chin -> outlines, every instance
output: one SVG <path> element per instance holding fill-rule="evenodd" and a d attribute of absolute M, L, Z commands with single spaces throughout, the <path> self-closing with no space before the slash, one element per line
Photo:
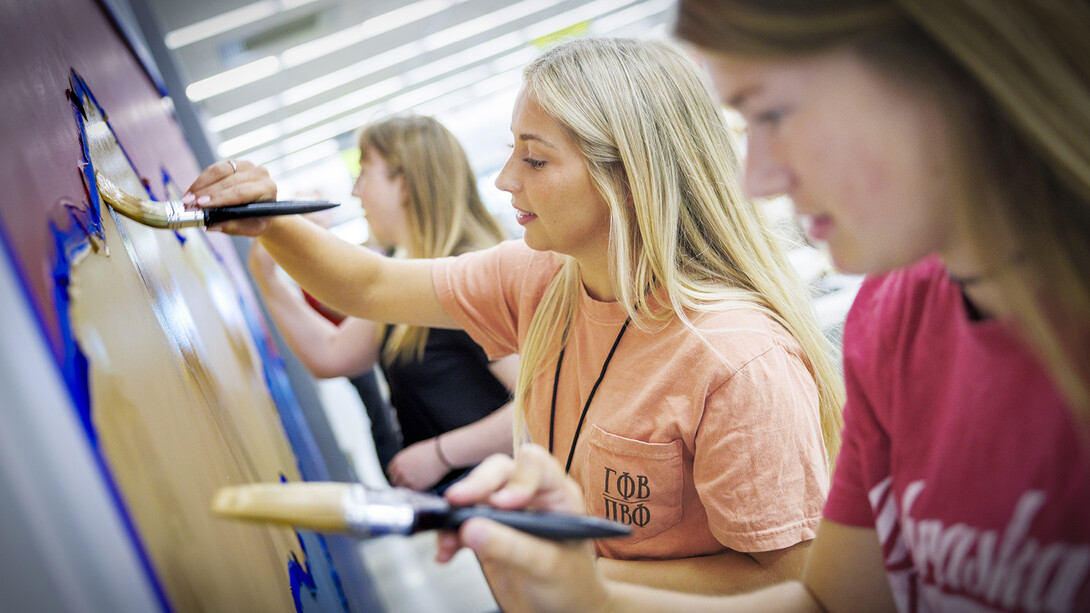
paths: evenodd
<path fill-rule="evenodd" d="M 530 232 L 523 232 L 523 240 L 527 246 L 536 251 L 550 251 L 549 247 L 545 242 L 538 239 Z"/>
<path fill-rule="evenodd" d="M 835 269 L 843 274 L 877 274 L 886 272 L 890 269 L 875 265 L 879 262 L 874 258 L 870 258 L 856 250 L 845 249 L 844 247 L 829 243 L 827 248 Z"/>

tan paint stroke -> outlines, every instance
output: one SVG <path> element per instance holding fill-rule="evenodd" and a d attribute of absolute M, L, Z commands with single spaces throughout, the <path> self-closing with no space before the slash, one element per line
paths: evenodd
<path fill-rule="evenodd" d="M 305 562 L 296 535 L 290 528 L 246 524 L 212 516 L 208 505 L 220 486 L 279 480 L 300 481 L 298 469 L 261 371 L 261 360 L 248 331 L 236 291 L 203 230 L 182 230 L 183 243 L 172 232 L 145 227 L 102 209 L 105 248 L 90 248 L 70 271 L 70 316 L 77 341 L 89 361 L 92 419 L 100 447 L 174 611 L 294 611 L 287 568 L 290 556 Z M 87 103 L 92 164 L 125 189 L 142 190 L 141 184 L 93 104 Z M 224 236 L 216 248 L 231 249 Z"/>

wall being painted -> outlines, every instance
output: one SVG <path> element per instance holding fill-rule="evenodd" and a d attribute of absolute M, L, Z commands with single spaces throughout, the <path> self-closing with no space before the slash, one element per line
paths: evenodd
<path fill-rule="evenodd" d="M 355 547 L 339 539 L 215 518 L 206 510 L 216 487 L 260 481 L 329 478 L 290 389 L 233 247 L 226 237 L 193 229 L 178 232 L 150 229 L 115 214 L 97 197 L 92 174 L 98 169 L 127 190 L 160 199 L 177 196 L 199 171 L 162 90 L 140 63 L 107 10 L 93 0 L 0 0 L 0 186 L 0 228 L 6 320 L 21 327 L 0 337 L 3 396 L 0 485 L 7 486 L 0 513 L 12 535 L 21 534 L 18 548 L 5 548 L 0 575 L 0 610 L 107 608 L 118 610 L 173 610 L 374 610 L 376 605 Z"/>

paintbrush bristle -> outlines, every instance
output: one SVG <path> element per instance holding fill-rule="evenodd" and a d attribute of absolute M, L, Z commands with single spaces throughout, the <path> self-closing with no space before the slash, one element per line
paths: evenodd
<path fill-rule="evenodd" d="M 143 224 L 158 228 L 172 228 L 168 212 L 162 204 L 146 199 L 141 199 L 119 188 L 103 174 L 96 170 L 95 175 L 98 190 L 101 197 L 119 213 Z"/>
<path fill-rule="evenodd" d="M 352 488 L 358 484 L 327 482 L 254 484 L 219 488 L 213 499 L 210 510 L 220 515 L 241 519 L 287 524 L 303 528 L 321 531 L 343 532 L 348 529 L 345 515 Z"/>

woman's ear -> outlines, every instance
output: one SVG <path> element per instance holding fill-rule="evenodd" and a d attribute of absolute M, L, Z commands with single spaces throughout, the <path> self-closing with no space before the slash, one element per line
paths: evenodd
<path fill-rule="evenodd" d="M 399 183 L 399 187 L 402 198 L 402 206 L 406 208 L 408 207 L 409 199 L 409 191 L 404 172 L 399 172 L 396 176 L 396 178 Z"/>

